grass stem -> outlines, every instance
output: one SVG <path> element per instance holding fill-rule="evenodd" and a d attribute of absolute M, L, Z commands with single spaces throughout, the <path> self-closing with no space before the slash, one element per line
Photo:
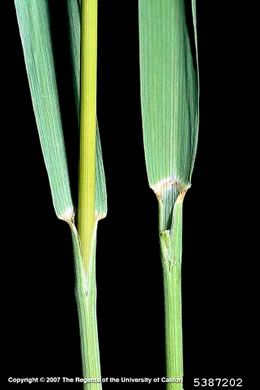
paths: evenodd
<path fill-rule="evenodd" d="M 95 262 L 96 254 L 96 224 L 94 231 L 94 239 L 91 248 L 91 257 L 88 270 L 88 275 L 86 279 L 86 273 L 82 263 L 81 250 L 77 231 L 72 225 L 72 235 L 74 251 L 76 278 L 76 295 L 78 310 L 80 331 L 81 347 L 83 374 L 84 378 L 94 380 L 84 384 L 84 390 L 102 390 L 101 379 L 100 358 L 99 349 L 98 334 L 96 312 L 96 266 Z"/>
<path fill-rule="evenodd" d="M 167 378 L 176 378 L 171 382 L 167 383 L 167 389 L 172 390 L 182 390 L 183 386 L 182 383 L 174 382 L 183 379 L 183 364 L 182 341 L 182 329 L 181 306 L 181 268 L 179 264 L 170 271 L 165 266 L 163 270 L 164 278 L 164 286 L 165 308 L 165 323 L 166 367 Z"/>
<path fill-rule="evenodd" d="M 80 78 L 80 151 L 79 174 L 79 195 L 78 226 L 80 241 L 80 249 L 79 243 L 74 237 L 74 248 L 76 263 L 77 284 L 76 289 L 80 328 L 83 371 L 83 376 L 91 381 L 83 385 L 85 390 L 98 390 L 102 388 L 101 383 L 101 376 L 96 311 L 96 277 L 95 273 L 96 241 L 96 233 L 97 223 L 95 215 L 95 194 L 96 183 L 95 179 L 96 155 L 96 106 L 97 60 L 97 0 L 82 0 L 81 5 L 81 55 Z"/>
<path fill-rule="evenodd" d="M 96 94 L 97 72 L 97 0 L 82 0 L 81 17 L 81 83 L 80 102 L 80 151 L 79 174 L 79 197 L 78 226 L 85 271 L 87 270 L 91 254 L 91 246 L 95 223 L 95 176 L 96 154 Z"/>
<path fill-rule="evenodd" d="M 163 201 L 159 203 L 159 226 L 160 236 L 161 256 L 163 271 L 164 294 L 165 308 L 165 338 L 166 360 L 166 371 L 169 381 L 165 387 L 169 390 L 183 390 L 183 355 L 182 340 L 181 283 L 181 268 L 182 246 L 182 217 L 183 193 L 179 193 L 174 190 L 169 194 L 165 195 Z M 174 204 L 173 208 L 168 205 Z"/>

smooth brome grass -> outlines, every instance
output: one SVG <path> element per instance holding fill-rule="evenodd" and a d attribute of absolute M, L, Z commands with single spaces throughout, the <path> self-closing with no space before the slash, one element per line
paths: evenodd
<path fill-rule="evenodd" d="M 82 30 L 80 20 L 80 2 L 76 0 L 66 0 L 69 19 L 68 25 L 71 45 L 71 59 L 75 93 L 75 103 L 81 121 L 80 144 L 79 201 L 80 205 L 78 214 L 79 226 L 79 235 L 75 222 L 75 208 L 72 201 L 63 132 L 54 61 L 48 0 L 15 0 L 16 11 L 34 112 L 45 164 L 47 170 L 55 212 L 58 218 L 67 222 L 71 229 L 73 242 L 76 274 L 76 295 L 78 307 L 82 352 L 83 374 L 85 378 L 101 378 L 96 315 L 96 298 L 95 257 L 97 226 L 98 220 L 104 218 L 107 212 L 106 189 L 99 135 L 96 136 L 96 92 L 97 4 L 97 0 L 83 0 L 81 5 L 82 9 Z M 101 382 L 84 384 L 87 389 L 101 389 Z M 82 75 L 80 78 L 80 57 L 82 65 Z M 83 102 L 80 109 L 80 95 Z M 80 53 L 80 39 L 82 35 L 81 48 Z"/>
<path fill-rule="evenodd" d="M 141 77 L 141 95 L 143 135 L 146 164 L 149 185 L 156 195 L 159 203 L 159 234 L 164 283 L 165 310 L 166 364 L 167 376 L 182 381 L 183 374 L 182 329 L 181 306 L 181 268 L 182 246 L 182 210 L 185 193 L 190 186 L 197 145 L 198 133 L 198 105 L 199 95 L 197 49 L 196 16 L 196 0 L 139 0 L 140 69 Z M 172 381 L 167 384 L 167 388 L 178 390 L 183 388 L 183 384 Z M 191 9 L 193 25 L 189 29 L 187 19 L 188 11 L 187 4 Z"/>

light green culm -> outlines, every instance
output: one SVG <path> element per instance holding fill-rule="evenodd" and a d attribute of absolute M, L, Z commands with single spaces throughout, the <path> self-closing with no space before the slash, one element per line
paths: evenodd
<path fill-rule="evenodd" d="M 95 223 L 91 239 L 90 260 L 87 272 L 84 266 L 80 238 L 74 220 L 75 209 L 72 202 L 62 125 L 54 62 L 48 0 L 15 0 L 15 5 L 22 45 L 34 112 L 42 150 L 50 185 L 53 203 L 58 218 L 68 222 L 71 229 L 73 242 L 76 276 L 76 295 L 78 307 L 81 340 L 83 375 L 87 378 L 101 378 L 100 368 L 96 313 L 96 291 L 95 268 L 96 255 L 95 254 L 97 225 L 98 221 L 106 216 L 107 208 L 106 188 L 99 134 L 97 134 L 95 173 Z M 80 98 L 79 84 L 80 76 L 80 2 L 76 0 L 66 0 L 69 21 L 68 25 L 71 42 L 71 59 L 75 93 L 75 104 L 79 114 Z M 84 384 L 84 389 L 95 390 L 101 389 L 101 382 Z M 75 137 L 78 130 L 75 128 Z"/>
<path fill-rule="evenodd" d="M 167 385 L 167 389 L 181 390 L 183 377 L 182 325 L 181 304 L 181 269 L 182 247 L 182 206 L 185 193 L 190 186 L 197 146 L 199 115 L 199 92 L 198 67 L 196 17 L 196 0 L 139 0 L 140 71 L 141 79 L 141 99 L 143 135 L 146 165 L 149 184 L 157 197 L 159 205 L 159 233 L 162 264 L 164 279 L 165 316 L 166 360 L 167 377 L 178 378 L 180 382 L 170 381 Z M 188 10 L 191 14 L 191 26 L 188 26 Z"/>

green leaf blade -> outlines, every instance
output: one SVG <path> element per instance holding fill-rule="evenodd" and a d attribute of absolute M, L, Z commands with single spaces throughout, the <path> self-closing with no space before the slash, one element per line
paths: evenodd
<path fill-rule="evenodd" d="M 166 180 L 178 182 L 189 186 L 191 177 L 196 150 L 198 133 L 198 76 L 197 61 L 193 57 L 191 49 L 191 38 L 187 26 L 185 4 L 184 0 L 139 0 L 140 61 L 141 81 L 141 96 L 144 146 L 148 178 L 151 188 Z M 195 18 L 195 5 L 193 1 L 193 17 Z"/>
<path fill-rule="evenodd" d="M 25 62 L 35 117 L 45 164 L 47 170 L 55 211 L 58 217 L 65 220 L 73 218 L 74 213 L 70 187 L 63 133 L 55 71 L 51 39 L 50 24 L 48 2 L 35 0 L 15 0 L 15 5 L 20 34 L 23 48 Z"/>

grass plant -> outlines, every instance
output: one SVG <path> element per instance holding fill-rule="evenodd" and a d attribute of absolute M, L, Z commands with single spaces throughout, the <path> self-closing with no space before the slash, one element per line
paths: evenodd
<path fill-rule="evenodd" d="M 174 0 L 139 0 L 140 69 L 141 79 L 141 96 L 143 135 L 146 165 L 149 185 L 154 192 L 158 200 L 159 210 L 159 234 L 164 283 L 165 311 L 166 363 L 167 376 L 182 381 L 183 377 L 182 326 L 181 309 L 181 269 L 182 247 L 182 213 L 184 196 L 191 184 L 191 178 L 196 153 L 198 134 L 198 110 L 199 94 L 196 19 L 196 1 Z M 173 382 L 167 383 L 167 388 L 178 390 L 183 389 L 182 383 Z M 192 25 L 190 30 L 188 23 L 188 4 L 191 8 Z"/>
<path fill-rule="evenodd" d="M 96 112 L 97 36 L 97 0 L 67 0 L 68 24 L 71 46 L 71 58 L 75 95 L 75 101 L 80 123 L 79 201 L 79 207 L 77 211 L 72 199 L 65 146 L 61 113 L 55 68 L 50 19 L 50 13 L 48 1 L 42 0 L 15 0 L 16 11 L 34 112 L 42 151 L 50 185 L 54 208 L 58 218 L 67 222 L 71 228 L 73 242 L 76 276 L 76 296 L 78 308 L 81 340 L 83 375 L 87 378 L 101 379 L 96 312 L 96 280 L 95 271 L 97 227 L 98 221 L 106 216 L 107 211 L 106 188 L 99 134 L 95 131 L 97 127 Z M 87 389 L 101 389 L 101 382 L 94 382 L 83 385 Z"/>

